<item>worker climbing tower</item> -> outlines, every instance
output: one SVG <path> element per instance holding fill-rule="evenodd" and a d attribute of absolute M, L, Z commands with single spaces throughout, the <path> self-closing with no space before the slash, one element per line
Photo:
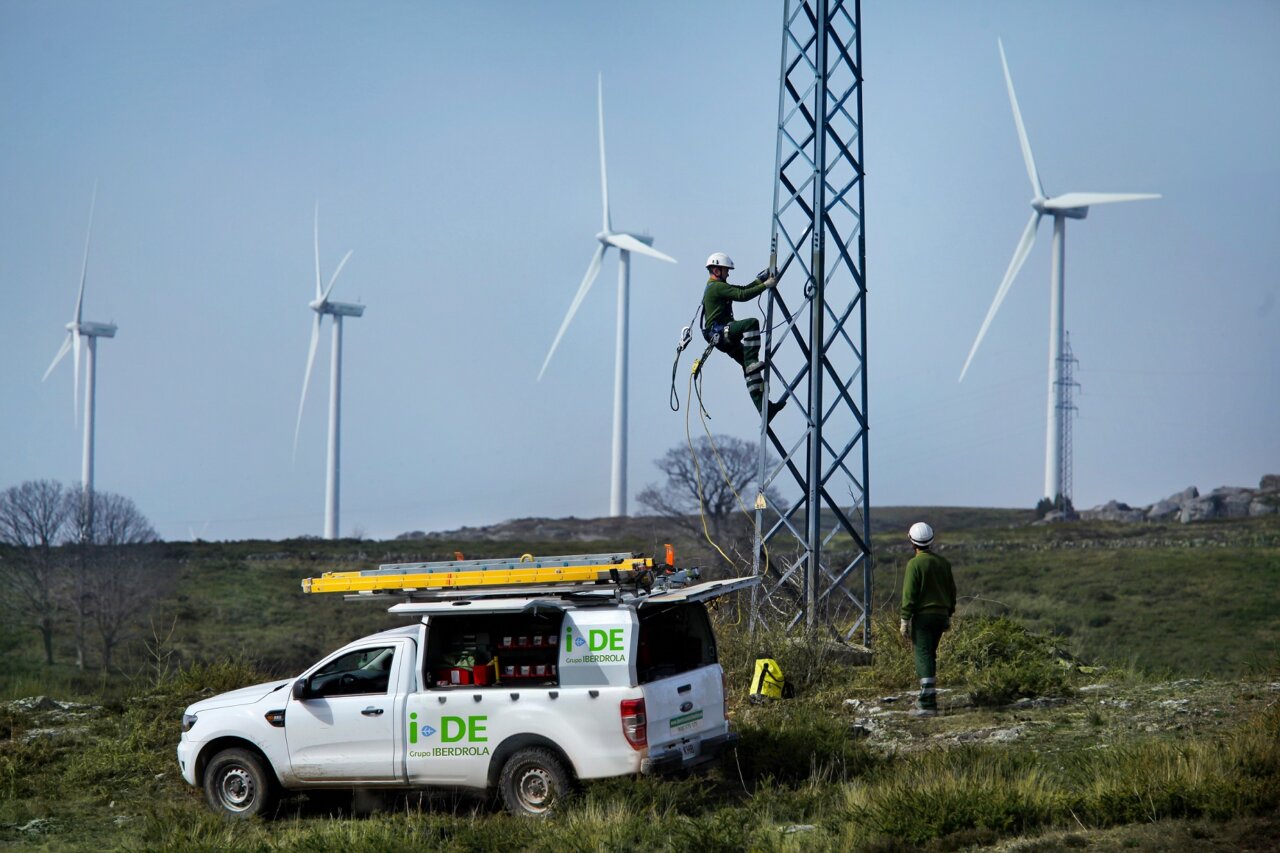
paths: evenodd
<path fill-rule="evenodd" d="M 790 631 L 823 629 L 847 641 L 856 637 L 869 646 L 872 569 L 869 510 L 861 32 L 859 0 L 787 0 L 784 13 L 773 212 L 771 264 L 784 274 L 781 287 L 769 292 L 765 339 L 770 397 L 779 391 L 789 404 L 770 424 L 762 418 L 756 520 L 755 572 L 762 580 L 753 593 L 752 628 L 776 625 Z M 790 482 L 799 488 L 795 502 L 773 506 L 763 496 L 771 484 L 791 498 Z M 770 464 L 771 448 L 781 460 Z"/>

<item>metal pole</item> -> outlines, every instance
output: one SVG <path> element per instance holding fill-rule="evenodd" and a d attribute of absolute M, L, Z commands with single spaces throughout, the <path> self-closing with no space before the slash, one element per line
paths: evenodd
<path fill-rule="evenodd" d="M 85 420 L 83 437 L 82 476 L 83 528 L 80 532 L 82 541 L 88 541 L 93 529 L 94 491 L 94 443 L 96 391 L 96 335 L 86 335 L 86 357 Z"/>
<path fill-rule="evenodd" d="M 339 476 L 342 336 L 342 315 L 333 314 L 333 334 L 331 360 L 331 376 L 326 497 L 325 538 L 330 540 L 339 538 Z"/>
<path fill-rule="evenodd" d="M 620 249 L 619 262 L 614 401 L 611 479 L 610 514 L 614 517 L 627 516 L 627 433 L 628 411 L 628 369 L 629 287 L 630 251 Z"/>
<path fill-rule="evenodd" d="M 1064 269 L 1065 217 L 1055 214 L 1052 250 L 1050 320 L 1048 363 L 1047 422 L 1045 474 L 1045 496 L 1051 501 L 1056 501 L 1061 492 L 1062 443 L 1061 422 L 1058 415 L 1059 397 L 1062 379 L 1061 373 L 1062 340 L 1064 325 Z"/>

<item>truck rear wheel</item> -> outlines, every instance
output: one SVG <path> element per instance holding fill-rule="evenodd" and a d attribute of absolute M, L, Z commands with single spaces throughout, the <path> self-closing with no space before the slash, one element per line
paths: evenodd
<path fill-rule="evenodd" d="M 530 747 L 518 751 L 509 758 L 503 767 L 499 783 L 500 795 L 507 810 L 513 815 L 538 817 L 551 814 L 571 791 L 571 779 L 561 760 L 551 751 L 544 748 Z"/>
<path fill-rule="evenodd" d="M 229 818 L 243 819 L 266 813 L 274 803 L 277 793 L 274 775 L 261 757 L 246 749 L 229 749 L 218 753 L 209 763 L 204 773 L 204 790 L 207 801 L 213 810 Z"/>

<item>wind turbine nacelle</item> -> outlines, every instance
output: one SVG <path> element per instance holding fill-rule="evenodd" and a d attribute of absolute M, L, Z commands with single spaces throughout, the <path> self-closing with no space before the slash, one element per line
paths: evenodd
<path fill-rule="evenodd" d="M 311 306 L 311 310 L 321 314 L 332 314 L 336 316 L 365 316 L 365 305 L 354 305 L 350 302 L 326 302 L 317 300 L 306 304 Z"/>
<path fill-rule="evenodd" d="M 83 336 L 98 337 L 106 337 L 111 338 L 115 336 L 118 328 L 115 324 L 107 324 L 81 321 L 78 325 L 79 334 Z M 77 324 L 71 323 L 66 326 L 70 331 L 76 331 Z"/>
<path fill-rule="evenodd" d="M 1039 214 L 1074 219 L 1085 219 L 1089 210 L 1088 206 L 1074 207 L 1069 208 L 1065 207 L 1048 206 L 1055 200 L 1042 198 L 1036 198 L 1031 200 L 1031 205 Z"/>
<path fill-rule="evenodd" d="M 652 246 L 654 242 L 654 238 L 648 235 L 644 235 L 627 232 L 622 232 L 602 231 L 595 236 L 598 241 L 607 245 L 613 245 L 610 241 L 610 237 L 618 235 L 623 235 L 631 237 L 647 246 Z"/>
<path fill-rule="evenodd" d="M 358 317 L 362 316 L 366 306 L 357 304 L 334 302 L 328 302 L 322 312 L 340 316 L 345 316 Z"/>

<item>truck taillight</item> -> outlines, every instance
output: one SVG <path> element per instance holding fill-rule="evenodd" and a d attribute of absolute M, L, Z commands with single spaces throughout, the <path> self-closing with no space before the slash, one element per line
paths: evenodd
<path fill-rule="evenodd" d="M 620 704 L 620 713 L 624 736 L 633 749 L 638 750 L 647 747 L 647 719 L 644 698 L 623 700 Z"/>

